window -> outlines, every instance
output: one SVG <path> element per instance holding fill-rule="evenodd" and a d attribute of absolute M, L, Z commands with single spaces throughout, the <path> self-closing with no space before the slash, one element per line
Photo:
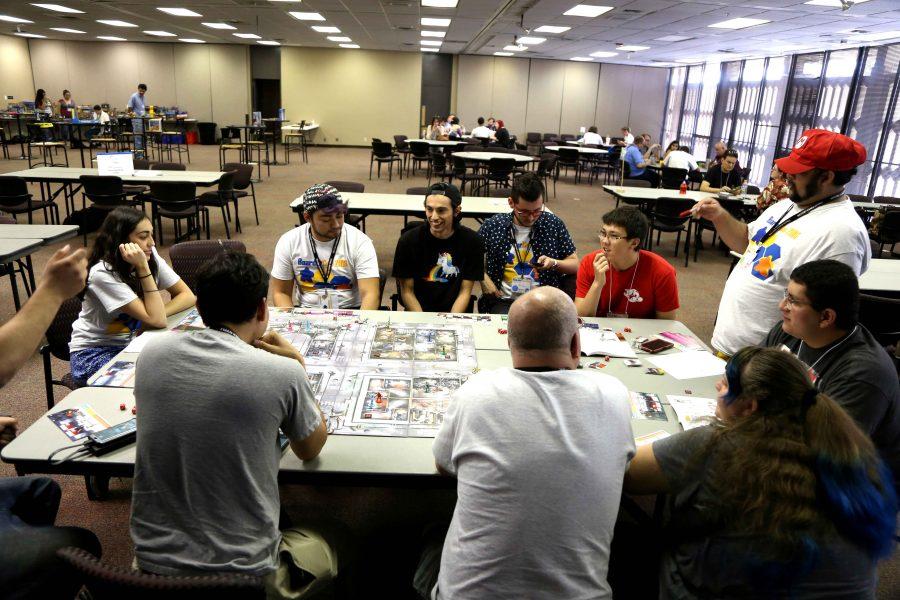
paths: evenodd
<path fill-rule="evenodd" d="M 682 118 L 677 139 L 680 145 L 691 147 L 696 126 L 703 81 L 704 65 L 691 66 L 688 70 L 687 81 L 685 88 L 682 111 Z M 676 138 L 666 139 L 665 144 L 676 139 Z"/>
<path fill-rule="evenodd" d="M 701 95 L 695 133 L 692 144 L 688 144 L 691 148 L 694 156 L 698 158 L 709 156 L 710 142 L 710 136 L 713 118 L 721 75 L 721 63 L 707 63 L 704 70 Z"/>
<path fill-rule="evenodd" d="M 859 53 L 858 49 L 829 52 L 825 68 L 825 76 L 822 84 L 816 112 L 815 127 L 832 131 L 840 132 L 850 96 L 850 89 L 857 63 Z"/>
<path fill-rule="evenodd" d="M 671 140 L 677 138 L 683 100 L 683 95 L 685 79 L 687 71 L 687 67 L 679 67 L 670 70 L 668 94 L 666 109 L 666 115 L 661 139 L 663 143 L 668 143 L 664 140 Z"/>
<path fill-rule="evenodd" d="M 721 77 L 711 131 L 711 141 L 713 145 L 720 140 L 729 141 L 731 134 L 740 91 L 740 83 L 742 67 L 742 61 L 723 63 Z"/>
<path fill-rule="evenodd" d="M 792 80 L 788 91 L 783 113 L 783 128 L 781 132 L 779 154 L 787 154 L 801 135 L 803 131 L 810 128 L 815 124 L 816 110 L 825 56 L 824 52 L 797 56 L 795 61 Z"/>
<path fill-rule="evenodd" d="M 752 151 L 748 161 L 751 171 L 748 178 L 750 182 L 759 185 L 763 185 L 768 182 L 771 164 L 775 158 L 779 127 L 779 123 L 784 103 L 785 91 L 787 83 L 787 74 L 790 64 L 790 59 L 786 57 L 770 57 L 767 62 L 758 113 L 755 123 L 755 134 Z"/>

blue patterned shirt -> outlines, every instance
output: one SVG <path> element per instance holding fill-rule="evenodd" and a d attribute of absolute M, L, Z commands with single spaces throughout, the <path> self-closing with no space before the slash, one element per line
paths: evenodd
<path fill-rule="evenodd" d="M 513 222 L 512 212 L 493 216 L 484 222 L 477 233 L 484 241 L 486 263 L 485 274 L 500 288 L 510 248 L 511 230 Z M 576 248 L 564 223 L 555 214 L 545 211 L 532 225 L 532 253 L 535 258 L 544 255 L 557 260 L 562 260 L 574 253 Z M 541 271 L 540 280 L 541 285 L 549 285 L 559 288 L 562 282 L 562 274 L 554 270 Z"/>

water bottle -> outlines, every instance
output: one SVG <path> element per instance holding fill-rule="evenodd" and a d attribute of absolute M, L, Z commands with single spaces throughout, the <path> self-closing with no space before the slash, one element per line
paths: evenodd
<path fill-rule="evenodd" d="M 741 186 L 741 194 L 746 196 L 748 188 L 748 185 L 745 181 Z"/>
<path fill-rule="evenodd" d="M 687 185 L 686 181 L 682 181 L 679 190 L 679 194 L 682 195 L 686 195 L 687 191 Z"/>

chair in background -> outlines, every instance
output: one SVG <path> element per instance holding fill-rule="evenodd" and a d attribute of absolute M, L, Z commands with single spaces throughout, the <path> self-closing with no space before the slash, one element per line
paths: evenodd
<path fill-rule="evenodd" d="M 557 167 L 558 155 L 551 153 L 542 153 L 537 168 L 536 174 L 542 181 L 544 189 L 544 199 L 546 203 L 548 196 L 549 183 L 552 179 L 553 185 L 553 196 L 556 197 Z"/>
<path fill-rule="evenodd" d="M 761 191 L 759 187 L 755 185 L 748 185 L 746 191 L 747 195 L 758 195 L 762 192 Z"/>
<path fill-rule="evenodd" d="M 619 180 L 619 175 L 622 161 L 621 158 L 622 148 L 619 146 L 613 146 L 609 151 L 607 157 L 607 163 L 605 175 L 605 183 L 608 184 Z"/>
<path fill-rule="evenodd" d="M 67 362 L 70 360 L 69 343 L 71 339 L 73 324 L 80 314 L 82 302 L 80 298 L 76 296 L 63 302 L 45 334 L 46 343 L 40 347 L 39 352 L 42 357 L 46 397 L 48 410 L 53 408 L 55 401 L 53 386 L 57 385 L 73 390 L 79 387 L 69 371 L 59 379 L 54 379 L 52 369 L 51 357 Z"/>
<path fill-rule="evenodd" d="M 223 219 L 223 223 L 226 233 L 226 238 L 230 240 L 230 232 L 228 223 L 231 219 L 230 210 L 230 204 L 234 203 L 235 211 L 235 229 L 236 233 L 241 231 L 240 226 L 238 206 L 233 183 L 236 173 L 235 171 L 226 171 L 219 180 L 215 191 L 209 191 L 205 192 L 198 197 L 198 206 L 207 208 L 216 207 L 220 208 Z M 207 236 L 210 236 L 209 226 L 207 226 Z M 207 214 L 207 224 L 209 224 L 208 213 Z"/>
<path fill-rule="evenodd" d="M 256 152 L 256 159 L 255 163 L 258 167 L 257 172 L 258 181 L 262 181 L 262 165 L 265 164 L 267 168 L 267 175 L 271 176 L 270 167 L 271 163 L 268 143 L 265 137 L 265 131 L 263 127 L 256 127 L 248 131 L 248 137 L 244 144 L 247 161 L 253 164 L 253 153 Z M 266 154 L 263 158 L 263 150 Z"/>
<path fill-rule="evenodd" d="M 894 254 L 894 247 L 900 240 L 900 209 L 893 209 L 886 211 L 878 229 L 878 233 L 870 233 L 870 238 L 874 241 L 879 244 L 879 250 L 876 258 L 880 258 L 887 244 L 892 255 Z"/>
<path fill-rule="evenodd" d="M 246 248 L 243 242 L 236 240 L 196 240 L 177 243 L 171 246 L 169 250 L 169 256 L 173 269 L 191 290 L 196 289 L 197 275 L 202 267 L 207 263 L 222 256 L 226 250 L 245 252 Z"/>
<path fill-rule="evenodd" d="M 82 188 L 82 208 L 86 210 L 88 199 L 91 203 L 91 208 L 108 212 L 122 206 L 143 208 L 144 196 L 129 197 L 124 188 L 121 178 L 116 176 L 83 175 L 79 177 Z M 87 229 L 83 228 L 84 245 L 87 246 Z"/>
<path fill-rule="evenodd" d="M 453 172 L 448 166 L 447 156 L 440 151 L 434 151 L 431 156 L 431 167 L 428 174 L 428 183 L 430 186 L 432 177 L 434 177 L 441 181 L 445 179 L 452 180 Z"/>
<path fill-rule="evenodd" d="M 694 219 L 694 262 L 697 262 L 699 249 L 702 247 L 702 235 L 704 231 L 709 230 L 713 232 L 712 243 L 714 247 L 717 240 L 717 232 L 713 223 L 706 218 Z M 744 215 L 746 208 L 741 198 L 728 198 L 719 200 L 720 205 L 733 217 L 739 221 L 744 221 Z"/>
<path fill-rule="evenodd" d="M 163 130 L 161 134 L 161 153 L 164 151 L 171 162 L 173 155 L 177 155 L 179 164 L 182 162 L 182 154 L 186 155 L 188 164 L 190 161 L 190 157 L 189 146 L 187 140 L 186 126 L 183 121 L 175 119 L 165 119 L 163 122 Z"/>
<path fill-rule="evenodd" d="M 222 133 L 219 144 L 219 169 L 222 170 L 223 166 L 226 162 L 226 155 L 230 152 L 236 152 L 238 157 L 238 161 L 244 161 L 244 147 L 240 139 L 240 133 L 238 129 L 230 127 L 225 127 L 221 129 Z"/>
<path fill-rule="evenodd" d="M 14 302 L 15 310 L 18 311 L 21 307 L 21 303 L 18 288 L 18 282 L 17 277 L 21 277 L 27 296 L 30 296 L 33 291 L 30 287 L 29 278 L 29 271 L 26 263 L 22 258 L 12 263 L 0 264 L 0 277 L 9 276 Z M 14 224 L 17 222 L 12 217 L 0 216 L 0 224 Z"/>
<path fill-rule="evenodd" d="M 185 171 L 187 170 L 187 166 L 182 163 L 166 162 L 155 162 L 150 164 L 150 170 Z"/>
<path fill-rule="evenodd" d="M 647 250 L 652 250 L 654 230 L 657 234 L 657 245 L 659 244 L 661 233 L 677 233 L 674 255 L 677 257 L 682 233 L 686 233 L 685 264 L 687 268 L 689 261 L 689 243 L 692 231 L 692 219 L 690 215 L 681 218 L 680 214 L 692 207 L 695 202 L 688 198 L 667 198 L 663 197 L 649 204 L 648 209 L 650 226 L 648 231 Z"/>
<path fill-rule="evenodd" d="M 680 189 L 681 184 L 686 181 L 688 170 L 684 169 L 672 168 L 663 166 L 661 176 L 661 187 L 665 189 L 677 190 Z"/>
<path fill-rule="evenodd" d="M 879 196 L 874 196 L 872 200 L 874 203 L 885 204 L 889 204 L 900 205 L 900 198 L 896 197 L 886 196 L 883 195 Z"/>
<path fill-rule="evenodd" d="M 868 196 L 860 194 L 847 194 L 848 198 L 853 202 L 867 202 L 865 203 L 871 202 Z"/>
<path fill-rule="evenodd" d="M 69 163 L 66 143 L 59 138 L 59 130 L 50 123 L 28 123 L 27 127 L 29 135 L 28 150 L 28 165 L 30 169 L 36 166 L 63 166 L 68 167 Z M 54 162 L 59 150 L 62 150 L 65 160 L 64 164 Z M 40 150 L 41 161 L 34 160 L 33 150 Z"/>
<path fill-rule="evenodd" d="M 252 179 L 253 165 L 244 163 L 226 163 L 223 168 L 224 171 L 234 171 L 235 173 L 233 184 L 236 210 L 237 217 L 237 202 L 239 198 L 251 197 L 253 202 L 254 212 L 257 226 L 259 221 L 255 191 L 255 187 Z M 250 190 L 249 194 L 246 189 Z"/>
<path fill-rule="evenodd" d="M 900 345 L 900 299 L 884 297 L 870 293 L 860 293 L 859 320 L 883 346 Z"/>
<path fill-rule="evenodd" d="M 558 151 L 557 172 L 557 178 L 559 175 L 560 170 L 564 167 L 567 175 L 569 168 L 573 168 L 575 171 L 575 182 L 578 183 L 581 167 L 581 163 L 579 157 L 579 152 L 577 148 L 572 148 L 560 147 Z"/>
<path fill-rule="evenodd" d="M 526 135 L 525 146 L 529 154 L 537 156 L 541 154 L 541 134 L 538 132 L 527 132 Z"/>
<path fill-rule="evenodd" d="M 516 167 L 516 160 L 512 158 L 491 158 L 488 163 L 488 169 L 485 176 L 487 185 L 485 191 L 486 195 L 490 191 L 491 183 L 496 187 L 510 187 L 512 175 Z"/>
<path fill-rule="evenodd" d="M 65 547 L 56 552 L 57 558 L 68 564 L 92 600 L 117 600 L 125 597 L 131 600 L 146 600 L 164 598 L 168 600 L 194 600 L 199 599 L 234 600 L 265 600 L 266 594 L 263 578 L 235 573 L 226 573 L 190 576 L 163 576 L 136 571 L 128 567 L 116 567 L 105 564 L 92 554 L 78 547 Z"/>
<path fill-rule="evenodd" d="M 330 185 L 342 193 L 365 193 L 365 186 L 363 183 L 348 181 L 332 180 L 323 182 L 327 185 Z M 365 233 L 365 216 L 358 214 L 348 213 L 345 219 L 345 223 L 355 226 Z"/>
<path fill-rule="evenodd" d="M 28 192 L 27 182 L 20 177 L 8 176 L 0 176 L 0 211 L 11 215 L 26 214 L 29 225 L 33 223 L 33 212 L 43 210 L 44 222 L 48 224 L 60 222 L 58 205 L 52 200 L 34 200 L 32 194 Z"/>
<path fill-rule="evenodd" d="M 403 161 L 399 154 L 394 152 L 389 142 L 377 142 L 373 141 L 372 146 L 372 154 L 370 160 L 370 179 L 371 181 L 372 162 L 377 163 L 377 170 L 378 178 L 380 179 L 381 166 L 385 163 L 388 163 L 389 179 L 389 183 L 392 179 L 392 169 L 395 162 L 399 163 L 399 174 L 401 181 L 403 174 Z"/>
<path fill-rule="evenodd" d="M 471 182 L 470 191 L 477 189 L 477 186 L 483 185 L 486 179 L 486 176 L 470 170 L 469 165 L 464 158 L 454 155 L 452 156 L 453 168 L 453 177 L 460 181 L 459 189 L 461 194 L 465 196 L 465 186 Z"/>
<path fill-rule="evenodd" d="M 195 230 L 197 239 L 200 239 L 200 230 L 205 223 L 208 240 L 210 233 L 208 209 L 201 205 L 196 195 L 196 185 L 192 182 L 153 182 L 150 187 L 151 217 L 156 223 L 156 232 L 160 245 L 164 245 L 162 222 L 163 217 L 172 219 L 174 223 L 175 243 Z M 188 228 L 185 234 L 181 234 L 180 222 L 187 219 Z"/>
<path fill-rule="evenodd" d="M 411 151 L 407 135 L 393 135 L 395 151 L 402 157 L 402 168 L 406 168 L 409 155 Z"/>
<path fill-rule="evenodd" d="M 432 156 L 430 150 L 430 145 L 426 142 L 418 142 L 414 141 L 409 143 L 410 149 L 410 153 L 408 157 L 407 174 L 410 175 L 410 169 L 414 176 L 416 168 L 424 164 L 429 173 L 432 165 Z"/>
<path fill-rule="evenodd" d="M 510 187 L 496 187 L 488 191 L 488 197 L 501 198 L 508 198 L 511 196 L 512 190 Z"/>

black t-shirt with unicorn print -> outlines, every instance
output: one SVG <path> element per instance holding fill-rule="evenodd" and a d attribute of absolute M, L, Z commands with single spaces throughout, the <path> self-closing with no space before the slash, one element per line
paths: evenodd
<path fill-rule="evenodd" d="M 427 223 L 414 227 L 401 236 L 396 247 L 393 266 L 393 276 L 398 279 L 414 279 L 414 294 L 424 310 L 431 312 L 449 312 L 458 296 L 463 280 L 480 281 L 484 276 L 484 253 L 482 240 L 473 230 L 459 224 L 453 235 L 446 239 L 438 239 L 433 236 Z"/>

